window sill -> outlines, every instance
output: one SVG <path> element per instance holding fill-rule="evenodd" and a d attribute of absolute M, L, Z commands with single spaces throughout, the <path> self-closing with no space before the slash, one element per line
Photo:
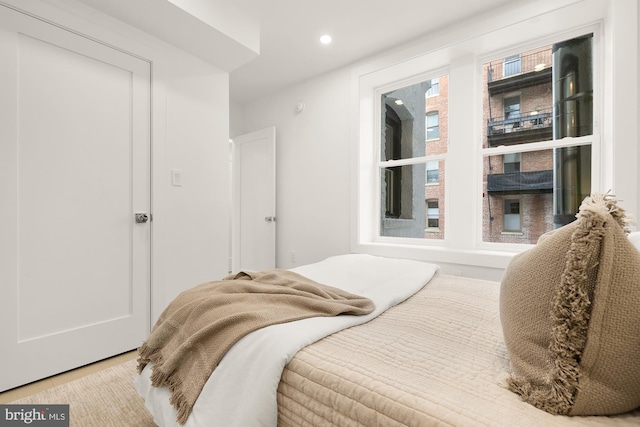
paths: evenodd
<path fill-rule="evenodd" d="M 371 242 L 356 244 L 352 247 L 352 252 L 398 258 L 405 258 L 440 264 L 452 264 L 489 269 L 497 269 L 501 272 L 507 267 L 513 256 L 529 248 L 529 245 L 520 245 L 516 248 L 512 247 L 505 249 L 500 248 L 492 249 L 468 249 L 447 247 L 444 240 L 429 240 L 422 244 L 407 244 L 391 242 Z"/>

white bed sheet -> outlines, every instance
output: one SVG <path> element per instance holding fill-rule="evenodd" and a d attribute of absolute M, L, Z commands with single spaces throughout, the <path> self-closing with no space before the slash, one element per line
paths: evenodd
<path fill-rule="evenodd" d="M 364 316 L 342 316 L 304 319 L 300 321 L 271 326 L 249 334 L 230 349 L 205 385 L 185 426 L 189 427 L 208 426 L 275 427 L 277 423 L 277 388 L 284 367 L 300 349 L 326 336 L 349 327 L 365 323 L 379 315 L 387 309 L 402 302 L 424 287 L 439 268 L 434 264 L 401 259 L 385 258 L 361 254 L 352 254 L 332 257 L 320 262 L 296 268 L 292 270 L 316 281 L 367 297 L 374 301 L 376 308 L 371 314 Z M 175 409 L 169 404 L 170 392 L 166 387 L 158 388 L 151 386 L 149 378 L 151 370 L 150 363 L 134 381 L 135 388 L 144 399 L 146 406 L 159 426 L 178 426 Z"/>

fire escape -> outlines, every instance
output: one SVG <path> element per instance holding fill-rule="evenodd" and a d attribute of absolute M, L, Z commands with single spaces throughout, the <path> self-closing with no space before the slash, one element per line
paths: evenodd
<path fill-rule="evenodd" d="M 507 59 L 493 62 L 489 64 L 487 85 L 489 99 L 496 95 L 541 85 L 551 86 L 552 80 L 552 69 L 549 51 L 520 56 L 511 61 Z M 487 124 L 487 140 L 490 147 L 518 144 L 549 140 L 553 139 L 553 114 L 552 107 L 548 107 L 514 114 L 489 117 Z M 488 192 L 493 195 L 506 194 L 547 193 L 553 192 L 553 170 L 541 170 L 537 171 L 490 174 L 487 177 Z"/>

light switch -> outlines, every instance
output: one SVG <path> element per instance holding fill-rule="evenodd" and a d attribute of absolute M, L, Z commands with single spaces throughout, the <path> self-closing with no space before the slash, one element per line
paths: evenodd
<path fill-rule="evenodd" d="M 171 182 L 173 186 L 182 186 L 182 171 L 178 169 L 172 169 L 171 172 Z"/>

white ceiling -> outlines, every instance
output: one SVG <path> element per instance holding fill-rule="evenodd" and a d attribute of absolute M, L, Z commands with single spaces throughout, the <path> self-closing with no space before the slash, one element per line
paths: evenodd
<path fill-rule="evenodd" d="M 240 104 L 268 95 L 291 85 L 339 68 L 447 26 L 509 3 L 534 1 L 529 0 L 321 0 L 230 0 L 238 7 L 259 21 L 261 36 L 260 56 L 230 72 L 230 101 Z M 327 46 L 320 44 L 319 37 L 326 33 L 333 37 L 333 43 Z"/>

